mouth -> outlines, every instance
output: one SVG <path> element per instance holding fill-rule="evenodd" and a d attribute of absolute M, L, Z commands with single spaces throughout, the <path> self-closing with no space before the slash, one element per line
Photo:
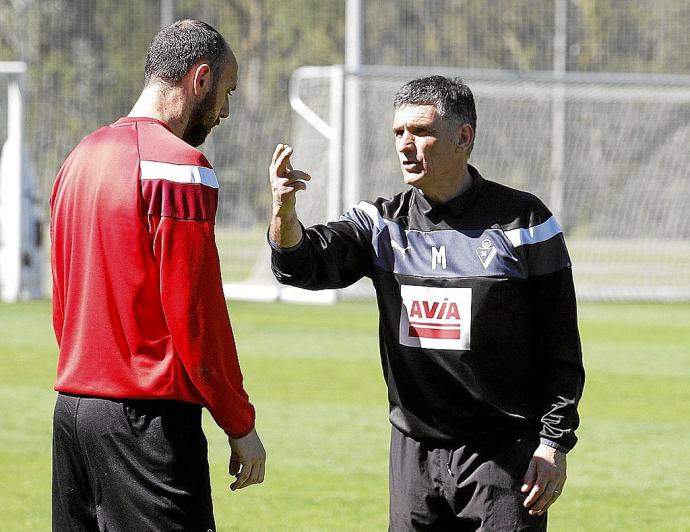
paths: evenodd
<path fill-rule="evenodd" d="M 407 172 L 414 173 L 419 173 L 422 169 L 422 165 L 421 161 L 409 160 L 402 160 L 401 163 L 401 168 Z"/>

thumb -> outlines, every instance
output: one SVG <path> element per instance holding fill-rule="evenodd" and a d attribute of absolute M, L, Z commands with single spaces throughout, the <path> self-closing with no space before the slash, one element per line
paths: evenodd
<path fill-rule="evenodd" d="M 520 490 L 524 493 L 529 491 L 533 485 L 536 480 L 537 474 L 537 470 L 536 461 L 533 459 L 531 459 L 526 473 L 523 479 L 523 485 Z"/>
<path fill-rule="evenodd" d="M 236 456 L 234 452 L 231 455 L 229 465 L 229 474 L 233 476 L 235 476 L 239 473 L 241 468 L 241 463 L 240 461 Z"/>

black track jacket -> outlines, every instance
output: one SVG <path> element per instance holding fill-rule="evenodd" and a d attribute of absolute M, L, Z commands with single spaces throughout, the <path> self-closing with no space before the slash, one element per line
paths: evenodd
<path fill-rule="evenodd" d="M 300 245 L 285 250 L 272 245 L 272 269 L 279 282 L 312 290 L 346 287 L 364 276 L 372 278 L 380 312 L 380 354 L 390 402 L 390 422 L 403 433 L 419 441 L 433 441 L 445 445 L 473 443 L 490 445 L 506 438 L 539 433 L 542 442 L 567 453 L 576 443 L 577 405 L 582 392 L 584 377 L 571 266 L 560 225 L 537 197 L 484 179 L 470 166 L 473 183 L 468 190 L 445 204 L 432 204 L 414 187 L 389 199 L 358 203 L 335 222 L 306 228 Z"/>

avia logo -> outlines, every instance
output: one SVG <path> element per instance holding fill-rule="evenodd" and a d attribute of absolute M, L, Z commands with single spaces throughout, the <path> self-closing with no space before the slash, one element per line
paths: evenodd
<path fill-rule="evenodd" d="M 481 242 L 481 246 L 475 250 L 485 270 L 486 270 L 496 255 L 497 254 L 497 250 L 489 239 L 485 239 Z"/>
<path fill-rule="evenodd" d="M 461 334 L 460 323 L 460 314 L 457 303 L 446 298 L 442 301 L 412 300 L 409 316 L 409 336 L 414 337 L 448 339 L 460 339 Z"/>
<path fill-rule="evenodd" d="M 472 289 L 467 287 L 441 287 L 400 285 L 401 311 L 399 333 L 399 341 L 401 345 L 424 348 L 450 350 L 470 350 L 470 343 L 472 300 Z"/>
<path fill-rule="evenodd" d="M 399 251 L 401 254 L 403 259 L 407 258 L 406 257 L 406 251 L 410 249 L 409 246 L 404 248 L 396 241 L 392 239 L 391 240 L 391 247 L 395 250 Z"/>
<path fill-rule="evenodd" d="M 410 311 L 410 318 L 417 317 L 421 318 L 446 319 L 455 318 L 460 320 L 460 315 L 456 302 L 449 302 L 448 298 L 444 298 L 443 302 L 435 301 L 423 301 L 413 300 Z"/>

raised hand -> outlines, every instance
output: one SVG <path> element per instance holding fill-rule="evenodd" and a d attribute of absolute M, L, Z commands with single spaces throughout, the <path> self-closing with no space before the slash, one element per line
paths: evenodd
<path fill-rule="evenodd" d="M 273 211 L 274 215 L 286 214 L 294 209 L 296 201 L 295 195 L 297 191 L 306 189 L 306 181 L 310 181 L 311 177 L 308 173 L 298 170 L 294 170 L 290 162 L 290 157 L 293 152 L 293 148 L 285 144 L 278 144 L 274 152 L 271 163 L 269 167 L 269 173 L 273 197 Z"/>
<path fill-rule="evenodd" d="M 290 145 L 278 144 L 274 152 L 269 169 L 269 174 L 272 191 L 272 217 L 269 232 L 269 237 L 272 242 L 282 247 L 292 247 L 300 242 L 302 235 L 302 229 L 295 210 L 296 200 L 295 196 L 297 191 L 306 189 L 306 182 L 312 178 L 308 173 L 293 169 L 290 163 L 290 157 L 294 151 Z"/>

